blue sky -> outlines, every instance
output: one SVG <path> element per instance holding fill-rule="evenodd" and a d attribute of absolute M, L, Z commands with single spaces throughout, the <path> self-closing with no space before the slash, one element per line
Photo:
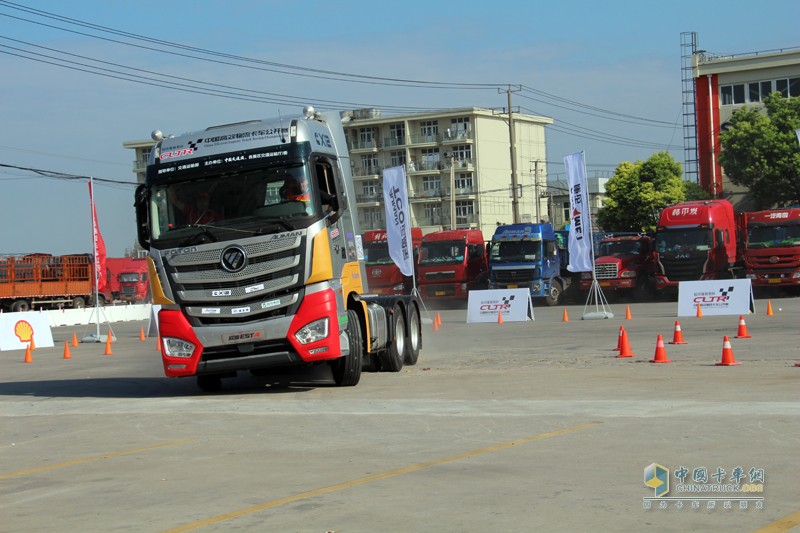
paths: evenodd
<path fill-rule="evenodd" d="M 402 3 L 374 2 L 196 1 L 178 4 L 150 1 L 0 1 L 0 163 L 131 183 L 133 152 L 122 148 L 123 141 L 147 139 L 154 128 L 175 134 L 217 124 L 298 112 L 305 101 L 328 102 L 327 108 L 348 109 L 362 107 L 425 109 L 468 106 L 505 108 L 507 96 L 497 88 L 523 84 L 528 90 L 514 94 L 513 105 L 528 113 L 552 117 L 556 122 L 547 134 L 548 176 L 563 172 L 562 156 L 584 149 L 589 172 L 611 172 L 619 162 L 642 160 L 661 149 L 669 149 L 677 160 L 683 160 L 683 133 L 681 124 L 681 32 L 697 31 L 699 48 L 722 55 L 799 47 L 800 2 L 783 2 L 764 23 L 751 2 L 733 0 L 723 3 L 687 2 L 510 1 L 493 4 L 468 0 L 457 3 L 408 1 Z M 0 167 L 0 254 L 35 252 L 80 253 L 91 251 L 91 230 L 86 181 L 40 178 L 29 172 Z M 160 87 L 153 82 L 135 83 L 52 65 L 54 58 L 98 65 L 119 72 L 131 68 L 183 78 L 196 89 L 202 81 L 244 90 L 281 94 L 294 102 L 246 101 Z M 309 76 L 309 72 L 251 63 L 247 68 L 150 51 L 144 41 L 101 31 L 86 24 L 179 44 L 289 66 L 366 76 L 415 81 L 404 86 L 346 82 Z M 96 181 L 95 190 L 100 228 L 111 256 L 119 256 L 134 244 L 133 185 Z M 482 89 L 429 88 L 421 81 L 489 85 Z M 115 43 L 107 39 L 136 43 L 138 48 Z"/>

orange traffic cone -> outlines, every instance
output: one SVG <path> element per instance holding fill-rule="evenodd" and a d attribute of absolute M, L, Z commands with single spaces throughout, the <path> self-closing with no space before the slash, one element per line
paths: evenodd
<path fill-rule="evenodd" d="M 30 343 L 30 347 L 31 351 L 35 351 L 36 350 L 35 339 L 34 341 L 34 336 L 31 336 Z"/>
<path fill-rule="evenodd" d="M 146 340 L 145 333 L 143 327 L 140 327 L 139 340 L 142 341 Z"/>
<path fill-rule="evenodd" d="M 766 316 L 773 316 L 773 311 L 771 303 L 771 301 L 772 300 L 768 301 Z"/>
<path fill-rule="evenodd" d="M 684 340 L 682 333 L 681 327 L 678 321 L 675 321 L 673 340 L 668 344 L 688 344 Z"/>
<path fill-rule="evenodd" d="M 78 341 L 76 332 L 73 332 L 72 343 L 73 348 L 78 346 Z"/>
<path fill-rule="evenodd" d="M 751 338 L 751 335 L 749 335 L 745 321 L 742 315 L 740 315 L 738 329 L 737 334 L 734 338 Z"/>
<path fill-rule="evenodd" d="M 562 318 L 562 322 L 569 322 L 569 319 L 568 314 L 566 308 L 564 308 Z"/>
<path fill-rule="evenodd" d="M 722 357 L 720 362 L 715 364 L 717 366 L 729 366 L 740 365 L 741 363 L 735 361 L 735 359 L 728 336 L 724 336 L 723 343 Z"/>
<path fill-rule="evenodd" d="M 105 346 L 105 350 L 103 355 L 111 355 L 113 354 L 111 345 L 112 343 L 112 336 L 110 331 L 109 331 L 106 342 Z"/>
<path fill-rule="evenodd" d="M 26 347 L 26 349 L 24 359 L 24 363 L 31 363 L 32 361 L 31 348 L 29 343 Z"/>
<path fill-rule="evenodd" d="M 700 304 L 697 304 L 697 307 L 696 318 L 702 318 L 703 316 L 703 315 Z"/>
<path fill-rule="evenodd" d="M 668 363 L 673 362 L 667 358 L 666 352 L 663 339 L 661 334 L 658 334 L 655 352 L 654 355 L 654 359 L 650 360 L 651 363 Z"/>
<path fill-rule="evenodd" d="M 162 347 L 162 343 L 160 335 L 157 336 L 157 340 L 156 347 L 157 351 L 161 352 Z M 437 327 L 436 322 L 434 319 L 434 331 L 438 330 L 438 325 Z"/>
<path fill-rule="evenodd" d="M 499 324 L 503 324 L 502 311 L 498 311 L 498 316 L 497 323 Z"/>
<path fill-rule="evenodd" d="M 631 350 L 626 330 L 622 327 L 622 332 L 620 353 L 615 357 L 620 358 L 633 357 L 636 355 L 631 352 Z"/>
<path fill-rule="evenodd" d="M 622 340 L 624 328 L 623 326 L 620 326 L 618 337 L 617 347 L 611 350 L 614 351 L 620 351 L 622 347 Z"/>
<path fill-rule="evenodd" d="M 625 319 L 628 320 L 632 320 L 632 317 L 631 313 L 630 306 L 626 306 L 626 314 Z"/>
<path fill-rule="evenodd" d="M 69 344 L 66 340 L 64 346 L 63 359 L 71 359 Z"/>

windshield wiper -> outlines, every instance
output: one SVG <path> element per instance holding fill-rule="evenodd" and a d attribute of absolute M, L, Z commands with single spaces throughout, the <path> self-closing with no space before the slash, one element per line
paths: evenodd
<path fill-rule="evenodd" d="M 212 227 L 204 224 L 192 224 L 185 227 L 199 228 L 200 231 L 191 235 L 182 241 L 178 246 L 180 247 L 187 246 L 194 243 L 198 238 L 202 238 L 204 237 L 208 239 L 212 242 L 217 242 L 218 238 L 207 228 Z"/>

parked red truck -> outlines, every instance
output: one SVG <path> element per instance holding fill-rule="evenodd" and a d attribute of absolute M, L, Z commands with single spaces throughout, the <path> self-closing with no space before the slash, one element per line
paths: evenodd
<path fill-rule="evenodd" d="M 419 289 L 423 299 L 467 300 L 469 290 L 480 290 L 488 288 L 488 261 L 484 239 L 481 230 L 448 230 L 431 233 L 424 236 L 417 268 Z"/>
<path fill-rule="evenodd" d="M 679 281 L 734 278 L 737 264 L 737 226 L 732 204 L 725 199 L 683 202 L 666 207 L 660 214 L 655 241 L 655 285 L 657 290 L 677 289 Z"/>
<path fill-rule="evenodd" d="M 650 292 L 652 284 L 653 266 L 653 237 L 643 234 L 615 234 L 611 233 L 602 239 L 597 250 L 594 266 L 595 272 L 595 277 L 601 288 L 615 291 L 620 295 L 627 295 L 639 301 L 644 300 Z M 580 290 L 590 290 L 592 282 L 592 272 L 582 272 L 580 286 Z"/>
<path fill-rule="evenodd" d="M 148 302 L 149 298 L 148 264 L 146 258 L 135 258 L 126 257 L 122 258 L 107 258 L 106 262 L 108 273 L 108 289 L 113 299 L 133 303 Z"/>
<path fill-rule="evenodd" d="M 743 213 L 740 218 L 740 230 L 744 246 L 743 257 L 746 277 L 752 280 L 753 286 L 770 287 L 800 287 L 800 208 L 778 209 Z"/>
<path fill-rule="evenodd" d="M 14 312 L 22 312 L 39 308 L 84 308 L 87 304 L 93 305 L 95 289 L 94 266 L 90 255 L 82 254 L 58 256 L 47 254 L 29 254 L 29 255 L 0 258 L 0 308 Z M 111 295 L 101 287 L 100 292 L 101 301 L 110 301 Z"/>
<path fill-rule="evenodd" d="M 363 233 L 362 240 L 364 250 L 366 274 L 370 291 L 376 294 L 410 294 L 412 287 L 412 279 L 402 275 L 398 266 L 394 263 L 389 254 L 386 230 L 370 230 Z M 412 248 L 414 252 L 414 259 L 415 265 L 423 237 L 421 228 L 411 228 Z"/>

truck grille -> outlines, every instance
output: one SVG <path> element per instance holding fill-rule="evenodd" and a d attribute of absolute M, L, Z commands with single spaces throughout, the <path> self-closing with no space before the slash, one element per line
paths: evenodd
<path fill-rule="evenodd" d="M 531 282 L 541 278 L 541 271 L 539 267 L 531 269 L 512 269 L 505 270 L 494 269 L 494 277 L 497 283 L 511 284 Z"/>
<path fill-rule="evenodd" d="M 294 234 L 283 236 L 277 235 L 268 241 L 240 245 L 247 255 L 248 264 L 242 271 L 233 273 L 223 269 L 221 263 L 221 254 L 231 243 L 220 243 L 219 247 L 200 251 L 164 256 L 164 263 L 177 301 L 192 325 L 229 324 L 241 324 L 263 319 L 294 314 L 302 298 L 304 288 L 303 269 L 305 262 L 305 235 Z"/>
<path fill-rule="evenodd" d="M 443 271 L 441 272 L 430 272 L 426 273 L 425 278 L 427 280 L 438 280 L 455 279 L 455 271 Z"/>
<path fill-rule="evenodd" d="M 618 265 L 615 263 L 607 263 L 603 264 L 595 264 L 595 276 L 597 280 L 606 279 L 618 279 Z"/>
<path fill-rule="evenodd" d="M 703 273 L 705 264 L 708 257 L 704 254 L 696 257 L 678 259 L 661 256 L 660 262 L 663 267 L 665 276 L 672 282 L 681 281 L 692 281 L 699 280 Z"/>

